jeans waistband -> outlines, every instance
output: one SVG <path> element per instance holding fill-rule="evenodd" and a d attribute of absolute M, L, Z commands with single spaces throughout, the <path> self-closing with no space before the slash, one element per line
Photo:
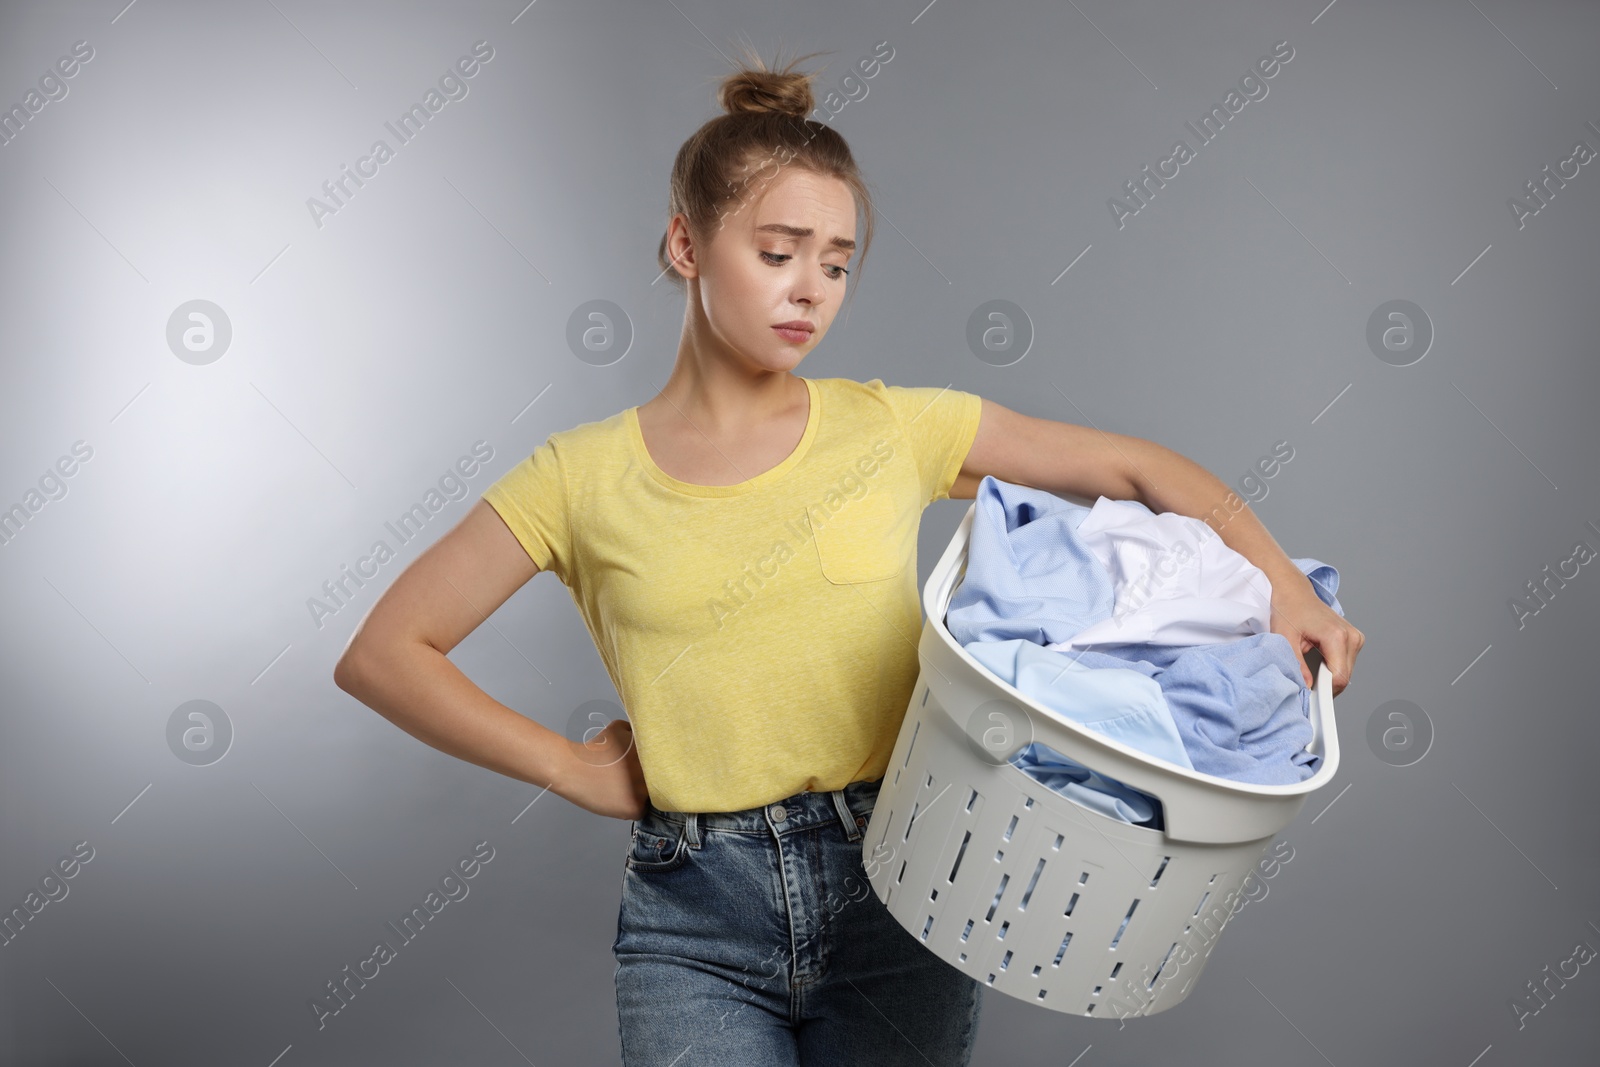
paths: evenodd
<path fill-rule="evenodd" d="M 828 792 L 805 791 L 769 804 L 732 812 L 683 812 L 660 809 L 651 804 L 646 818 L 660 821 L 675 827 L 683 827 L 691 847 L 699 848 L 702 831 L 709 829 L 763 835 L 792 831 L 838 821 L 851 841 L 859 839 L 874 808 L 882 779 L 853 782 L 841 789 Z"/>

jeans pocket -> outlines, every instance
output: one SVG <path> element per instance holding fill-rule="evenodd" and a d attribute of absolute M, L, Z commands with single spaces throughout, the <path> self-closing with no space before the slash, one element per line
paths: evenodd
<path fill-rule="evenodd" d="M 644 823 L 634 822 L 629 847 L 625 860 L 627 869 L 640 873 L 660 873 L 676 869 L 688 861 L 688 850 L 685 828 L 679 823 L 674 833 L 671 824 L 654 821 Z"/>

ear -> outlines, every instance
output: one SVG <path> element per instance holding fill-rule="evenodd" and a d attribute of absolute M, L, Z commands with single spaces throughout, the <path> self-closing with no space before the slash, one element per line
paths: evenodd
<path fill-rule="evenodd" d="M 666 246 L 667 258 L 679 275 L 686 280 L 699 277 L 695 254 L 694 241 L 688 228 L 686 217 L 681 213 L 677 213 L 669 223 Z"/>

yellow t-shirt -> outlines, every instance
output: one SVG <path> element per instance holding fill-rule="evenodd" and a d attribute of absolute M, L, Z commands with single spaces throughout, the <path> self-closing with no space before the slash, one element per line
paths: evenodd
<path fill-rule="evenodd" d="M 811 396 L 808 422 L 796 450 L 778 465 L 740 484 L 709 487 L 678 481 L 656 466 L 644 444 L 635 408 L 554 434 L 482 493 L 541 569 L 553 572 L 568 587 L 629 717 L 652 804 L 675 811 L 733 811 L 764 805 L 805 790 L 828 791 L 883 777 L 917 677 L 921 621 L 916 560 L 918 526 L 925 505 L 948 496 L 978 430 L 981 400 L 977 394 L 930 387 L 911 388 L 834 378 L 804 380 Z"/>

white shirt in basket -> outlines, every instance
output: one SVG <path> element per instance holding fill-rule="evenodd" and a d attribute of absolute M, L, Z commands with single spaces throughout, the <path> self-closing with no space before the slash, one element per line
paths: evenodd
<path fill-rule="evenodd" d="M 1201 519 L 1170 512 L 1155 514 L 1139 501 L 1118 501 L 1101 496 L 1077 529 L 1077 535 L 1107 570 L 1112 580 L 1115 604 L 1112 616 L 1093 624 L 1067 640 L 1044 646 L 1059 651 L 1105 645 L 1134 644 L 1183 645 L 1219 643 L 1269 631 L 1272 587 L 1266 574 L 1229 546 Z"/>

